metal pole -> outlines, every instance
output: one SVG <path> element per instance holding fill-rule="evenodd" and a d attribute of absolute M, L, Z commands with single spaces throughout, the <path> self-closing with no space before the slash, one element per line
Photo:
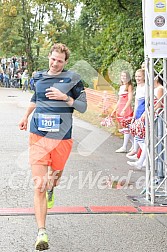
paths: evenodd
<path fill-rule="evenodd" d="M 150 195 L 149 191 L 150 183 L 150 149 L 150 141 L 149 143 L 150 137 L 150 130 L 149 123 L 150 119 L 149 112 L 149 99 L 150 95 L 149 78 L 149 61 L 148 56 L 145 60 L 145 80 L 146 90 L 145 105 L 146 115 L 145 120 L 146 134 L 145 138 L 146 150 L 146 200 L 150 200 Z"/>
<path fill-rule="evenodd" d="M 165 123 L 163 125 L 163 133 L 164 137 L 166 134 L 166 137 L 164 139 L 164 169 L 165 177 L 167 177 L 167 59 L 163 59 L 163 70 L 164 68 L 163 79 L 164 80 L 163 83 L 165 96 L 164 99 L 164 121 Z M 167 180 L 165 180 L 165 192 L 167 192 Z"/>
<path fill-rule="evenodd" d="M 150 87 L 150 111 L 149 109 L 150 115 L 150 181 L 151 179 L 150 184 L 151 202 L 151 204 L 154 204 L 155 200 L 154 180 L 155 174 L 155 157 L 154 148 L 155 144 L 154 137 L 154 59 L 150 59 L 149 71 L 150 75 L 149 81 Z"/>

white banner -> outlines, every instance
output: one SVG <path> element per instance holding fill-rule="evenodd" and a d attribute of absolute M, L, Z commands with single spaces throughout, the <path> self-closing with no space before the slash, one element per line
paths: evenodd
<path fill-rule="evenodd" d="M 144 37 L 145 45 L 144 43 L 145 51 L 145 57 L 146 55 L 150 58 L 167 58 L 167 0 L 143 0 L 142 5 L 143 3 L 143 21 Z"/>

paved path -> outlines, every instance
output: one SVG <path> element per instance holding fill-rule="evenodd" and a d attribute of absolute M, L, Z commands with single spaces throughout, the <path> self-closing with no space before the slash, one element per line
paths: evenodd
<path fill-rule="evenodd" d="M 55 191 L 56 200 L 54 209 L 49 211 L 47 219 L 47 226 L 50 243 L 50 252 L 86 252 L 103 251 L 108 252 L 113 251 L 118 252 L 122 251 L 127 252 L 142 252 L 167 251 L 167 219 L 166 214 L 161 214 L 167 212 L 166 207 L 150 207 L 149 203 L 140 194 L 144 184 L 145 172 L 130 169 L 126 162 L 127 160 L 124 154 L 116 154 L 114 150 L 121 146 L 122 140 L 116 137 L 111 136 L 106 132 L 76 118 L 74 118 L 74 129 L 73 133 L 74 141 L 74 147 L 66 166 L 60 186 Z M 5 252 L 30 252 L 34 251 L 34 243 L 37 231 L 33 210 L 33 188 L 31 178 L 30 168 L 28 164 L 28 132 L 19 131 L 18 127 L 18 123 L 23 114 L 31 96 L 29 92 L 23 94 L 20 90 L 0 88 L 0 156 L 1 160 L 0 179 L 1 190 L 0 205 L 0 226 L 1 230 L 0 243 L 0 251 Z M 105 183 L 109 179 L 117 181 L 123 181 L 128 183 L 123 188 L 117 187 L 113 182 Z"/>

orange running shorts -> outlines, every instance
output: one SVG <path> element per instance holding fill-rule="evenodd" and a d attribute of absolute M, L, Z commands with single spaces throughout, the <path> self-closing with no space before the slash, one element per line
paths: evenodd
<path fill-rule="evenodd" d="M 63 170 L 70 153 L 72 149 L 73 140 L 71 139 L 60 140 L 48 138 L 31 133 L 30 132 L 29 143 L 30 147 L 29 148 L 29 161 L 31 165 L 44 165 L 51 166 L 53 170 Z"/>

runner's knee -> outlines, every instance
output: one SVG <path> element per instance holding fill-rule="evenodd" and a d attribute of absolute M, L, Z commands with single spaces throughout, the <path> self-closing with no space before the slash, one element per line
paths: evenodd
<path fill-rule="evenodd" d="M 41 177 L 37 176 L 33 178 L 34 182 L 34 184 L 35 190 L 36 190 L 42 193 L 42 192 L 46 191 L 47 187 L 47 178 L 45 177 Z"/>

